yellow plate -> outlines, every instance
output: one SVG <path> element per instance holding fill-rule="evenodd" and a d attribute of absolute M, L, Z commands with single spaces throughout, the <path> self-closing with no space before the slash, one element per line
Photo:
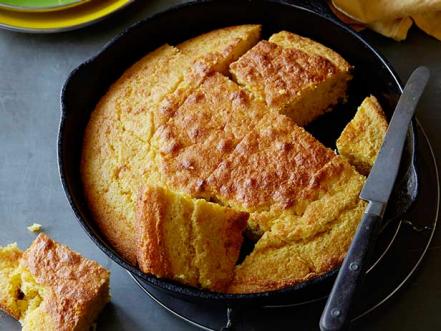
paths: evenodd
<path fill-rule="evenodd" d="M 50 33 L 76 29 L 93 23 L 118 10 L 126 6 L 135 0 L 93 0 L 80 6 L 68 9 L 62 11 L 38 13 L 18 12 L 7 10 L 0 10 L 0 27 L 15 31 L 43 33 Z"/>

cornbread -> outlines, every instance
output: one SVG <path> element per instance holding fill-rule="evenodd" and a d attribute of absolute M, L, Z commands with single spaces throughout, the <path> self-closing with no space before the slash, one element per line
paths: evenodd
<path fill-rule="evenodd" d="M 345 128 L 336 142 L 337 148 L 339 153 L 349 160 L 350 163 L 354 165 L 359 172 L 367 176 L 369 173 L 381 148 L 388 125 L 385 115 L 378 101 L 373 95 L 365 98 L 359 107 L 354 117 Z"/>
<path fill-rule="evenodd" d="M 159 174 L 158 182 L 177 191 L 182 191 L 195 196 L 210 198 L 206 188 L 206 180 L 224 158 L 225 160 L 236 146 L 245 136 L 268 111 L 263 103 L 255 100 L 248 93 L 235 83 L 219 73 L 216 73 L 207 77 L 198 88 L 190 94 L 181 106 L 169 111 L 171 118 L 163 125 L 159 127 L 152 138 L 151 143 L 152 156 Z"/>
<path fill-rule="evenodd" d="M 34 331 L 42 330 L 47 331 L 62 331 L 81 330 L 88 331 L 102 309 L 109 300 L 109 272 L 98 264 L 83 257 L 66 247 L 55 242 L 45 235 L 41 233 L 26 251 L 22 252 L 15 243 L 0 249 L 0 308 L 18 320 L 23 325 L 23 330 Z"/>
<path fill-rule="evenodd" d="M 294 220 L 283 217 L 279 218 L 255 245 L 254 249 L 236 269 L 234 278 L 228 290 L 231 293 L 251 293 L 278 289 L 301 282 L 330 270 L 341 263 L 349 246 L 365 207 L 365 203 L 357 198 L 364 183 L 364 177 L 360 175 L 342 157 L 336 157 L 329 163 L 312 179 L 319 196 L 318 199 L 308 205 L 303 214 Z"/>
<path fill-rule="evenodd" d="M 17 268 L 20 260 L 22 256 L 22 252 L 15 243 L 4 247 L 0 247 L 0 308 L 16 319 L 19 319 L 21 313 L 19 307 L 16 302 L 16 294 L 14 290 L 16 288 L 9 285 L 11 281 L 12 275 L 14 275 Z"/>
<path fill-rule="evenodd" d="M 260 25 L 247 25 L 216 30 L 174 46 L 165 45 L 149 54 L 123 74 L 98 104 L 91 116 L 84 138 L 81 172 L 87 199 L 94 217 L 102 232 L 119 253 L 144 272 L 212 291 L 237 293 L 256 292 L 278 289 L 314 277 L 335 267 L 341 262 L 357 225 L 364 205 L 357 197 L 365 179 L 345 159 L 324 146 L 301 127 L 313 120 L 345 97 L 351 67 L 339 54 L 312 40 L 284 31 L 273 35 L 268 41 L 259 41 Z M 245 227 L 251 238 L 259 238 L 254 250 L 236 267 Z"/>
<path fill-rule="evenodd" d="M 81 172 L 85 194 L 94 217 L 100 229 L 119 254 L 131 263 L 136 265 L 135 228 L 135 207 L 140 184 L 155 181 L 151 177 L 154 172 L 149 164 L 150 137 L 155 133 L 155 119 L 159 124 L 163 113 L 166 118 L 168 107 L 179 105 L 193 89 L 197 87 L 204 77 L 216 69 L 226 66 L 259 40 L 260 25 L 246 25 L 217 30 L 190 40 L 176 47 L 165 45 L 151 52 L 130 68 L 115 82 L 101 99 L 91 116 L 84 135 Z"/>
<path fill-rule="evenodd" d="M 259 41 L 261 29 L 260 25 L 239 25 L 216 30 L 206 33 L 188 40 L 176 46 L 181 52 L 193 58 L 202 59 L 212 65 L 212 70 L 227 75 L 229 64 L 236 60 Z"/>
<path fill-rule="evenodd" d="M 177 280 L 186 284 L 197 286 L 215 291 L 225 291 L 233 276 L 233 272 L 239 253 L 242 242 L 242 233 L 245 228 L 248 215 L 207 201 L 194 199 L 156 187 L 147 187 L 142 193 L 138 202 L 137 233 L 138 248 L 137 252 L 138 262 L 142 271 L 161 277 Z"/>
<path fill-rule="evenodd" d="M 347 82 L 351 79 L 350 66 L 340 55 L 326 47 L 310 39 L 285 31 L 273 35 L 268 41 L 262 40 L 236 61 L 230 65 L 230 71 L 236 81 L 245 87 L 259 99 L 265 101 L 268 107 L 291 117 L 297 125 L 304 126 L 346 97 Z"/>
<path fill-rule="evenodd" d="M 269 113 L 257 124 L 257 127 L 246 136 L 229 156 L 223 160 L 207 180 L 207 184 L 214 197 L 223 203 L 251 213 L 249 224 L 250 229 L 258 236 L 270 229 L 273 221 L 283 215 L 294 219 L 303 213 L 307 204 L 317 198 L 317 192 L 313 184 L 314 175 L 336 156 L 334 152 L 326 148 L 302 128 L 297 126 L 285 115 Z"/>
<path fill-rule="evenodd" d="M 28 230 L 32 232 L 37 233 L 41 231 L 42 227 L 42 225 L 37 223 L 33 223 L 33 224 L 27 227 Z"/>

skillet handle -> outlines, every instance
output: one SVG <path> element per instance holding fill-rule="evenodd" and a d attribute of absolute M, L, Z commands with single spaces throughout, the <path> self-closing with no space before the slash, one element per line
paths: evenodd
<path fill-rule="evenodd" d="M 371 254 L 378 231 L 378 226 L 382 218 L 381 216 L 375 214 L 365 213 L 359 225 L 346 257 L 344 260 L 330 294 L 320 320 L 320 329 L 323 331 L 331 331 L 344 330 L 348 327 L 352 305 L 353 301 L 364 278 L 369 258 Z"/>

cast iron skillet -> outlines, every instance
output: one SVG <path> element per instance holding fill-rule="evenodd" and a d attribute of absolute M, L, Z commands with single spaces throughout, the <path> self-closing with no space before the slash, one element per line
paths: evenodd
<path fill-rule="evenodd" d="M 144 20 L 133 26 L 110 42 L 99 54 L 82 64 L 71 73 L 63 89 L 61 99 L 62 113 L 58 141 L 58 158 L 61 180 L 68 199 L 80 223 L 91 238 L 111 259 L 149 284 L 178 297 L 194 301 L 217 303 L 230 305 L 243 304 L 279 304 L 313 295 L 330 286 L 334 278 L 336 269 L 314 279 L 282 290 L 253 294 L 218 294 L 190 287 L 142 273 L 119 256 L 100 233 L 92 218 L 83 193 L 79 170 L 83 133 L 90 115 L 99 99 L 116 79 L 132 64 L 141 57 L 164 43 L 175 44 L 204 32 L 226 26 L 249 23 L 263 23 L 263 37 L 267 39 L 274 31 L 287 30 L 309 37 L 330 47 L 338 52 L 354 66 L 354 79 L 351 84 L 348 103 L 318 120 L 307 129 L 326 145 L 333 148 L 337 137 L 345 125 L 353 116 L 356 108 L 367 95 L 374 94 L 383 106 L 389 118 L 402 89 L 399 79 L 388 63 L 370 46 L 354 32 L 334 20 L 306 9 L 278 1 L 250 0 L 212 0 L 201 1 L 179 6 Z M 395 195 L 389 208 L 391 219 L 399 215 L 398 211 L 405 211 L 416 197 L 417 187 L 417 179 L 414 164 L 415 159 L 414 152 L 415 137 L 412 124 L 409 130 L 407 144 L 402 163 L 402 169 Z"/>

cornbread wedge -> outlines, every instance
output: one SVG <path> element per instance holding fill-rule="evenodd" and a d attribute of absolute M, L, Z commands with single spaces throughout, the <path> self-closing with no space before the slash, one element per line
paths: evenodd
<path fill-rule="evenodd" d="M 238 258 L 243 238 L 242 233 L 246 225 L 248 214 L 239 212 L 204 200 L 198 200 L 156 187 L 147 187 L 141 194 L 138 203 L 138 222 L 137 239 L 138 245 L 137 254 L 139 266 L 142 271 L 158 276 L 176 280 L 189 285 L 202 287 L 214 291 L 225 291 L 233 276 L 233 270 Z"/>
<path fill-rule="evenodd" d="M 384 113 L 378 101 L 374 96 L 366 97 L 358 109 L 353 119 L 348 124 L 342 132 L 336 143 L 339 154 L 347 158 L 352 165 L 354 165 L 361 174 L 368 175 L 373 165 L 381 147 L 387 130 L 388 124 Z"/>
<path fill-rule="evenodd" d="M 365 208 L 365 203 L 357 198 L 364 183 L 364 177 L 360 175 L 344 160 L 340 157 L 335 157 L 316 177 L 314 186 L 319 195 L 318 199 L 309 204 L 302 215 L 293 220 L 282 216 L 275 221 L 270 231 L 266 232 L 256 244 L 254 249 L 236 269 L 234 278 L 228 290 L 231 293 L 250 293 L 274 290 L 296 284 L 326 272 L 336 267 L 342 262 Z"/>
<path fill-rule="evenodd" d="M 286 116 L 276 113 L 268 113 L 246 137 L 240 142 L 229 156 L 223 160 L 207 180 L 207 185 L 210 191 L 216 199 L 224 204 L 250 213 L 249 227 L 252 231 L 257 236 L 270 229 L 273 221 L 284 215 L 295 221 L 296 217 L 302 215 L 308 203 L 316 199 L 318 194 L 315 188 L 314 179 L 317 173 L 331 161 L 336 156 L 334 152 L 324 146 L 302 128 L 298 127 Z"/>
<path fill-rule="evenodd" d="M 347 82 L 351 79 L 350 66 L 340 55 L 326 47 L 312 40 L 286 31 L 283 31 L 273 35 L 268 41 L 261 41 L 236 61 L 230 65 L 230 71 L 236 81 L 248 89 L 258 98 L 264 101 L 272 109 L 289 116 L 300 126 L 306 125 L 346 97 Z"/>
<path fill-rule="evenodd" d="M 236 60 L 258 42 L 260 38 L 261 25 L 246 25 L 232 26 L 212 31 L 190 39 L 176 46 L 181 52 L 195 58 L 200 58 L 212 65 L 212 70 L 218 72 L 226 74 L 228 73 L 229 64 Z"/>
<path fill-rule="evenodd" d="M 209 198 L 210 196 L 206 189 L 206 180 L 219 164 L 224 159 L 231 153 L 239 142 L 255 127 L 256 123 L 268 113 L 266 106 L 261 102 L 255 100 L 238 85 L 219 73 L 216 73 L 207 77 L 200 86 L 191 93 L 181 106 L 171 112 L 172 116 L 168 122 L 158 128 L 151 140 L 151 158 L 155 161 L 159 177 L 158 182 L 177 191 L 182 191 L 196 196 Z"/>
<path fill-rule="evenodd" d="M 97 105 L 91 116 L 84 135 L 81 169 L 82 180 L 86 197 L 93 215 L 100 229 L 109 241 L 122 256 L 132 264 L 136 264 L 135 229 L 135 206 L 140 183 L 155 182 L 153 165 L 149 163 L 150 138 L 154 135 L 157 127 L 168 120 L 168 110 L 177 108 L 208 74 L 227 66 L 250 47 L 259 40 L 260 25 L 246 25 L 217 30 L 182 43 L 176 47 L 165 45 L 151 52 L 128 69 L 110 88 Z"/>
<path fill-rule="evenodd" d="M 22 252 L 15 244 L 0 248 L 0 308 L 19 320 L 25 331 L 88 331 L 102 309 L 109 300 L 109 272 L 97 263 L 89 260 L 72 251 L 68 248 L 53 241 L 44 234 L 40 234 L 26 251 Z"/>

